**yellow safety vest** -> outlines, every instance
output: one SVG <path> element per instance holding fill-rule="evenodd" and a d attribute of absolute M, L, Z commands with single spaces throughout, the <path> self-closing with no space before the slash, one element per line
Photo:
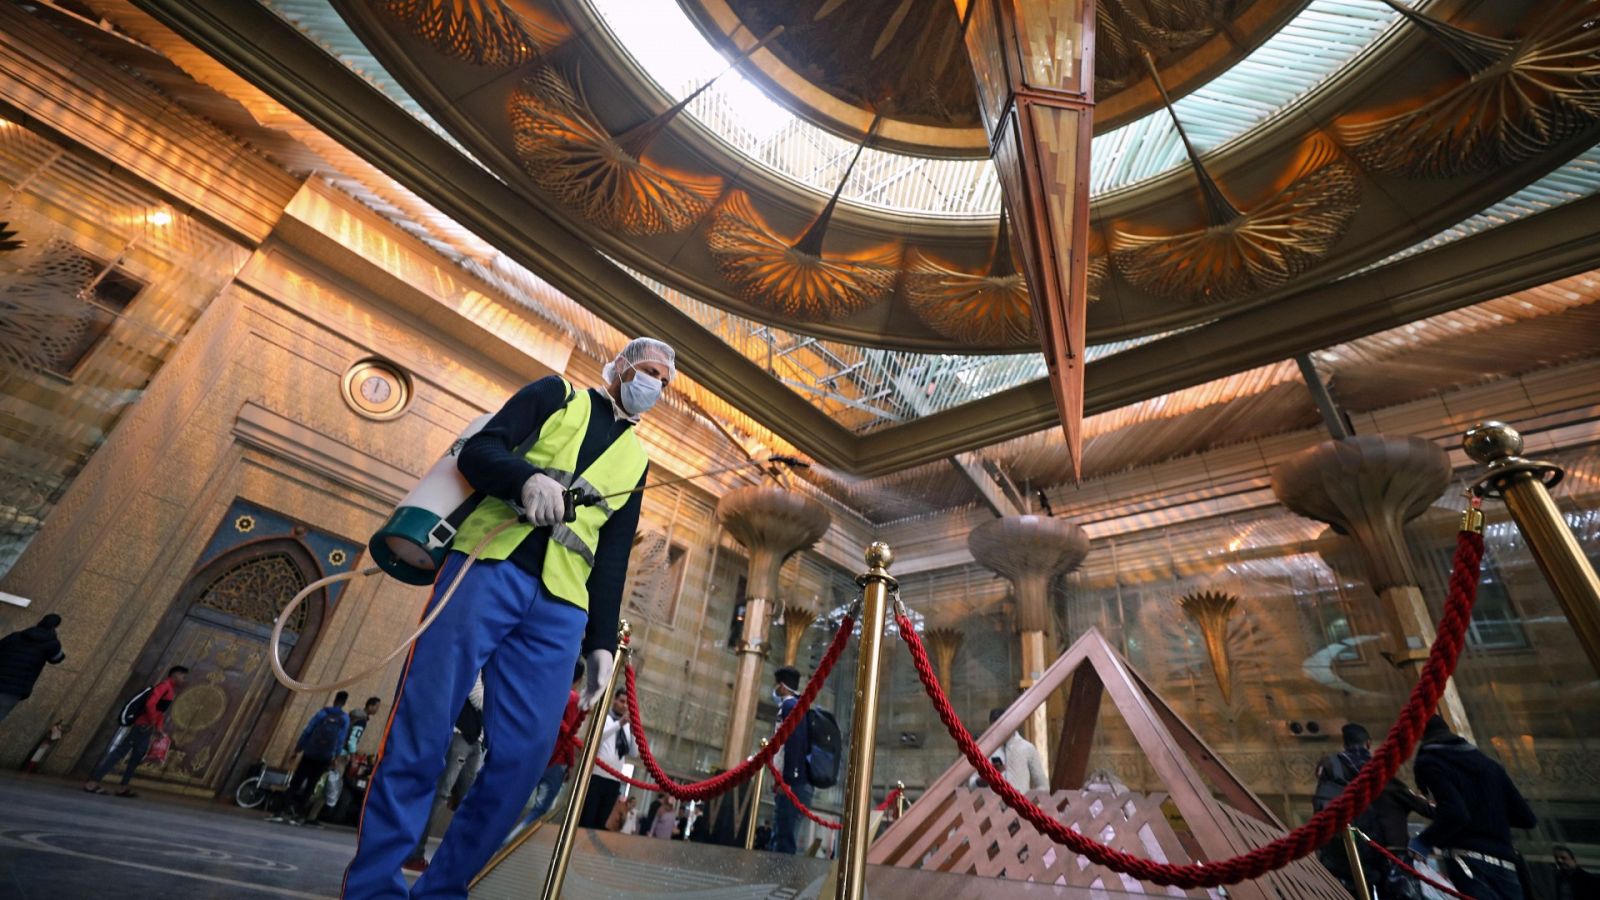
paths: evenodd
<path fill-rule="evenodd" d="M 579 451 L 590 421 L 592 395 L 586 390 L 573 393 L 570 401 L 545 421 L 538 438 L 524 456 L 528 461 L 567 488 L 578 486 L 601 496 L 635 489 L 644 474 L 649 461 L 634 429 L 625 431 L 581 473 L 575 473 Z M 544 590 L 587 611 L 589 604 L 587 581 L 592 571 L 601 528 L 627 498 L 619 497 L 592 505 L 578 507 L 576 521 L 553 525 L 541 573 Z M 451 547 L 469 553 L 493 527 L 518 516 L 511 506 L 498 498 L 486 497 L 460 525 Z M 480 560 L 505 560 L 535 528 L 529 524 L 518 524 L 506 529 L 479 551 Z"/>

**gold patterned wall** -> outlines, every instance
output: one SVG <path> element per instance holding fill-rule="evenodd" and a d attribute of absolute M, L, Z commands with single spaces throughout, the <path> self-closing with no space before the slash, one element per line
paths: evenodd
<path fill-rule="evenodd" d="M 136 401 L 183 335 L 247 257 L 244 249 L 98 163 L 12 122 L 0 120 L 0 215 L 18 248 L 0 251 L 0 531 L 0 576 L 5 573 L 128 407 Z"/>

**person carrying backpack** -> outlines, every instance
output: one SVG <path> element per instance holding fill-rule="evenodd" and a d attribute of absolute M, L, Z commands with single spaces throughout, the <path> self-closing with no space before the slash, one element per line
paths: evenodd
<path fill-rule="evenodd" d="M 1393 849 L 1403 849 L 1408 839 L 1406 820 L 1411 812 L 1431 817 L 1431 807 L 1397 779 L 1391 779 L 1369 808 L 1356 816 L 1352 823 L 1366 835 Z M 1357 723 L 1348 723 L 1340 730 L 1345 750 L 1321 759 L 1316 769 L 1317 783 L 1312 800 L 1314 811 L 1320 811 L 1335 799 L 1371 758 L 1371 738 L 1367 729 Z M 1407 900 L 1414 895 L 1415 883 L 1390 866 L 1385 859 L 1363 844 L 1358 850 L 1368 879 L 1384 900 Z M 1349 888 L 1355 883 L 1341 839 L 1336 838 L 1319 850 L 1319 857 L 1325 868 Z"/>
<path fill-rule="evenodd" d="M 350 725 L 350 718 L 344 707 L 348 699 L 348 692 L 340 690 L 334 697 L 332 705 L 322 709 L 312 716 L 296 743 L 296 750 L 300 757 L 288 786 L 289 810 L 302 810 L 312 789 L 329 767 L 331 761 L 344 751 Z"/>
<path fill-rule="evenodd" d="M 802 721 L 795 729 L 783 746 L 777 768 L 797 799 L 808 807 L 813 797 L 813 787 L 807 765 L 807 756 L 810 746 L 809 721 Z M 801 815 L 798 809 L 785 793 L 774 785 L 775 806 L 772 834 L 767 850 L 791 855 L 797 852 L 797 836 Z M 788 715 L 792 714 L 798 704 L 800 673 L 795 667 L 785 666 L 776 670 L 773 697 L 779 706 L 777 723 L 780 727 Z"/>

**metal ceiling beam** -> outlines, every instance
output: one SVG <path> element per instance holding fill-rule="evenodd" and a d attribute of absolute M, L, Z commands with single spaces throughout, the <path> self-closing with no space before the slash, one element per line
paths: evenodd
<path fill-rule="evenodd" d="M 862 436 L 851 433 L 616 266 L 567 228 L 478 167 L 287 23 L 256 2 L 215 3 L 208 0 L 130 0 L 140 8 L 318 127 L 626 333 L 650 333 L 676 344 L 684 371 L 817 461 L 845 472 L 870 477 L 937 460 L 1050 427 L 1058 417 L 1048 383 L 1041 379 L 962 406 Z M 1600 266 L 1600 196 L 1517 221 L 1367 273 L 1297 292 L 1282 300 L 1088 364 L 1084 414 L 1092 415 Z"/>

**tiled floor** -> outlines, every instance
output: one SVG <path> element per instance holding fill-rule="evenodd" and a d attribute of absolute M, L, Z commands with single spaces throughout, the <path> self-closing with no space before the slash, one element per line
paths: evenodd
<path fill-rule="evenodd" d="M 336 896 L 344 868 L 354 849 L 354 831 L 341 828 L 305 829 L 267 823 L 258 813 L 146 794 L 136 800 L 85 794 L 74 783 L 0 776 L 0 897 L 17 900 L 75 900 L 85 898 L 196 900 L 216 898 L 322 898 Z"/>

